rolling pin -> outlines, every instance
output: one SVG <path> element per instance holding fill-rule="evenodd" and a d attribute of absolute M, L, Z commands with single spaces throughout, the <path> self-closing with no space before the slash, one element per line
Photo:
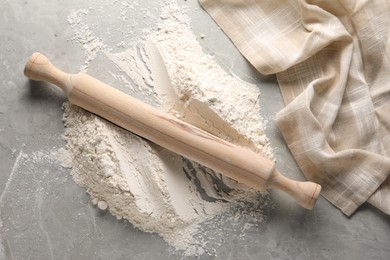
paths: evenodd
<path fill-rule="evenodd" d="M 321 186 L 312 182 L 301 182 L 292 180 L 279 173 L 273 161 L 259 154 L 221 139 L 201 129 L 191 125 L 163 112 L 108 85 L 84 73 L 74 74 L 65 73 L 54 66 L 47 57 L 39 53 L 34 53 L 27 62 L 24 71 L 25 76 L 35 81 L 47 81 L 60 87 L 66 94 L 70 102 L 148 140 L 174 152 L 208 167 L 224 175 L 259 191 L 264 191 L 269 188 L 282 190 L 293 197 L 298 204 L 307 209 L 313 208 L 320 193 Z"/>

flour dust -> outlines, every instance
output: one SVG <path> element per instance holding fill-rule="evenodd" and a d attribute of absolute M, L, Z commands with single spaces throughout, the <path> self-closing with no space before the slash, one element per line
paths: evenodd
<path fill-rule="evenodd" d="M 90 195 L 94 204 L 102 210 L 107 210 L 119 219 L 126 219 L 140 230 L 158 234 L 174 248 L 187 256 L 193 255 L 214 254 L 225 238 L 224 225 L 236 227 L 244 240 L 245 230 L 264 221 L 263 208 L 270 204 L 267 195 L 248 188 L 220 174 L 147 141 L 73 105 L 64 103 L 65 137 L 67 141 L 68 158 L 64 158 L 67 167 L 71 163 L 71 173 L 76 183 L 85 188 Z M 258 87 L 245 82 L 226 72 L 208 55 L 204 53 L 191 30 L 190 21 L 184 10 L 174 1 L 166 1 L 161 7 L 160 15 L 156 25 L 144 30 L 137 41 L 132 44 L 120 42 L 115 47 L 126 47 L 125 51 L 115 51 L 95 35 L 86 20 L 91 10 L 74 10 L 69 16 L 68 21 L 75 34 L 71 41 L 78 44 L 84 49 L 87 59 L 80 69 L 85 72 L 98 53 L 103 53 L 118 71 L 114 76 L 126 86 L 125 92 L 136 94 L 147 103 L 233 143 L 247 147 L 272 159 L 272 152 L 264 133 L 265 121 L 261 116 Z M 121 11 L 117 20 L 128 21 L 127 12 Z M 123 10 L 133 9 L 137 7 L 136 1 L 130 6 L 121 5 Z M 151 15 L 144 11 L 145 16 Z"/>

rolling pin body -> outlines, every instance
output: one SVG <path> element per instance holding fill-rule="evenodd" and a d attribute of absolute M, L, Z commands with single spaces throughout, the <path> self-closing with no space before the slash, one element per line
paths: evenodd
<path fill-rule="evenodd" d="M 310 182 L 299 182 L 291 180 L 283 176 L 276 170 L 274 162 L 256 153 L 228 142 L 156 109 L 86 74 L 68 74 L 61 71 L 51 64 L 45 56 L 39 53 L 34 53 L 27 62 L 24 73 L 29 79 L 50 82 L 62 88 L 67 95 L 70 102 L 142 137 L 172 151 L 206 166 L 252 188 L 263 191 L 270 187 L 282 190 L 289 194 L 302 206 L 309 209 L 313 207 L 319 195 L 321 187 L 317 184 Z"/>

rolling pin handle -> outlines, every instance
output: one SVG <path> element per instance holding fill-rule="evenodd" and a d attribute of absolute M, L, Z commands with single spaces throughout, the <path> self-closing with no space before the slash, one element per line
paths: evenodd
<path fill-rule="evenodd" d="M 287 193 L 292 197 L 293 197 L 298 204 L 307 209 L 313 209 L 314 206 L 320 194 L 321 189 L 321 185 L 309 181 L 305 182 L 295 181 L 290 179 L 280 174 L 275 168 L 275 172 L 273 178 L 269 180 L 268 185 L 269 188 L 282 190 Z"/>
<path fill-rule="evenodd" d="M 24 75 L 28 78 L 32 80 L 39 81 L 47 81 L 53 84 L 58 86 L 69 96 L 73 86 L 72 82 L 74 74 L 68 74 L 63 72 L 55 67 L 50 61 L 47 57 L 40 53 L 34 52 L 30 57 L 25 66 L 24 71 Z"/>

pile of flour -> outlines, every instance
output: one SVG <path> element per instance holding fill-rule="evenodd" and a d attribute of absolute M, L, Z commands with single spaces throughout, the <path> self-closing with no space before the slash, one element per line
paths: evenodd
<path fill-rule="evenodd" d="M 263 220 L 262 210 L 269 202 L 265 195 L 244 186 L 211 170 L 145 140 L 73 105 L 66 103 L 64 109 L 65 136 L 72 167 L 71 173 L 76 183 L 85 188 L 91 197 L 91 201 L 103 210 L 107 209 L 119 219 L 125 219 L 141 230 L 158 234 L 172 246 L 186 255 L 212 254 L 223 241 L 223 223 L 240 228 L 242 233 L 252 225 L 256 225 Z M 85 21 L 89 10 L 77 10 L 71 13 L 68 20 L 70 25 L 75 32 L 75 37 L 72 41 L 80 44 L 86 52 L 87 59 L 81 70 L 85 71 L 98 52 L 102 52 L 114 65 L 120 74 L 114 76 L 122 82 L 126 92 L 132 94 L 158 108 L 233 143 L 244 146 L 272 158 L 272 153 L 263 130 L 265 126 L 260 111 L 258 87 L 247 83 L 225 72 L 210 56 L 205 54 L 192 32 L 187 15 L 173 0 L 164 3 L 159 23 L 156 28 L 152 28 L 135 44 L 122 52 L 114 52 L 93 33 Z M 213 236 L 213 241 L 209 241 L 208 236 Z"/>

